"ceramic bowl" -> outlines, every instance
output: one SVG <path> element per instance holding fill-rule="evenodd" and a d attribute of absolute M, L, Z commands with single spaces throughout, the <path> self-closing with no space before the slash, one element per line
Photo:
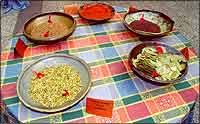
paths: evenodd
<path fill-rule="evenodd" d="M 104 22 L 112 18 L 113 17 L 115 13 L 115 9 L 111 6 L 107 4 L 103 3 L 87 3 L 89 4 L 85 4 L 80 7 L 78 13 L 80 17 L 84 19 L 90 21 L 99 23 L 97 22 L 101 23 L 99 22 Z M 81 14 L 81 10 L 82 11 L 87 7 L 89 7 L 97 5 L 98 4 L 108 7 L 111 11 L 112 13 L 110 17 L 101 19 L 89 18 Z"/>
<path fill-rule="evenodd" d="M 165 35 L 173 30 L 174 22 L 173 20 L 166 15 L 162 13 L 157 11 L 147 10 L 137 10 L 135 11 L 126 13 L 123 19 L 123 22 L 128 29 L 135 33 L 139 35 L 146 36 L 160 36 Z M 154 24 L 155 24 L 160 28 L 160 32 L 153 32 L 141 30 L 136 29 L 131 26 L 130 27 L 131 22 L 141 20 L 141 19 L 146 20 Z M 146 27 L 144 28 L 148 28 L 150 27 Z"/>
<path fill-rule="evenodd" d="M 65 39 L 71 35 L 75 29 L 76 27 L 76 23 L 73 17 L 67 14 L 60 12 L 51 12 L 47 13 L 44 13 L 37 15 L 33 17 L 25 23 L 23 33 L 29 40 L 37 44 L 48 44 L 57 42 Z M 44 33 L 45 33 L 45 31 L 54 32 L 51 36 L 45 37 L 41 35 Z M 48 23 L 49 17 L 52 23 Z M 43 32 L 39 34 L 36 33 L 39 32 Z M 40 35 L 42 36 L 39 36 Z"/>
<path fill-rule="evenodd" d="M 176 49 L 174 47 L 168 46 L 168 45 L 156 42 L 144 42 L 142 43 L 137 45 L 133 48 L 129 54 L 129 56 L 128 61 L 131 68 L 134 73 L 139 77 L 144 80 L 147 80 L 145 81 L 161 84 L 159 83 L 163 84 L 170 83 L 174 83 L 181 80 L 187 73 L 188 68 L 188 64 L 186 60 L 185 64 L 186 66 L 184 70 L 182 72 L 181 70 L 181 74 L 178 78 L 171 80 L 157 80 L 154 78 L 152 78 L 152 77 L 145 74 L 139 70 L 133 65 L 133 63 L 132 59 L 136 59 L 138 54 L 141 53 L 142 49 L 146 47 L 152 47 L 159 46 L 165 48 L 166 52 L 167 53 L 179 55 L 183 57 L 185 59 L 184 55 Z"/>

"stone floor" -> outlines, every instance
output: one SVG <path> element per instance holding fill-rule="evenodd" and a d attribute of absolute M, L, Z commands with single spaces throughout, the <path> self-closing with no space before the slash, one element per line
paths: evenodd
<path fill-rule="evenodd" d="M 176 29 L 184 35 L 190 41 L 197 52 L 199 57 L 199 2 L 197 1 L 105 1 L 111 5 L 115 5 L 127 7 L 133 5 L 137 6 L 138 9 L 150 9 L 159 11 L 164 13 L 173 19 L 175 22 Z M 18 12 L 14 12 L 10 14 L 2 17 L 1 18 L 1 46 L 2 44 L 1 50 L 5 48 L 7 46 L 7 42 L 6 41 L 13 35 L 13 31 L 15 27 L 17 18 L 18 18 Z M 58 11 L 63 10 L 63 5 L 66 4 L 82 4 L 88 2 L 94 2 L 92 1 L 43 1 L 43 4 L 41 12 L 54 11 Z M 198 99 L 195 106 L 193 121 L 195 123 L 199 123 L 199 99 Z"/>

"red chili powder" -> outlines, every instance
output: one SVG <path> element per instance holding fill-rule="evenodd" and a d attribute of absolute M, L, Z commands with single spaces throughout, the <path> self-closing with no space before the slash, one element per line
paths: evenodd
<path fill-rule="evenodd" d="M 88 19 L 98 19 L 96 20 L 102 19 L 106 19 L 111 17 L 112 15 L 112 11 L 108 6 L 101 4 L 94 4 L 92 5 L 84 6 L 84 8 L 80 11 L 80 15 L 83 17 L 87 18 Z"/>
<path fill-rule="evenodd" d="M 138 30 L 148 32 L 159 33 L 160 31 L 160 27 L 158 25 L 144 19 L 140 19 L 142 20 L 136 20 L 130 23 L 130 27 L 136 30 Z"/>

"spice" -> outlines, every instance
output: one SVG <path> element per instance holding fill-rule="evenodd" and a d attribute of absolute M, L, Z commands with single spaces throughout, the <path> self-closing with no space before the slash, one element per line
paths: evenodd
<path fill-rule="evenodd" d="M 83 7 L 84 8 L 80 10 L 80 15 L 85 18 L 89 19 L 93 19 L 98 20 L 107 19 L 111 17 L 112 17 L 112 11 L 107 5 L 96 3 L 98 4 L 92 4 L 86 5 Z"/>
<path fill-rule="evenodd" d="M 47 38 L 52 37 L 59 36 L 61 35 L 69 29 L 64 23 L 52 22 L 52 20 L 51 21 L 52 23 L 45 22 L 40 24 L 38 24 L 38 26 L 33 27 L 33 30 L 31 32 L 31 36 L 37 38 Z M 52 17 L 50 18 L 52 19 Z"/>
<path fill-rule="evenodd" d="M 130 23 L 130 27 L 135 30 L 143 31 L 146 32 L 159 33 L 160 31 L 160 27 L 158 25 L 144 19 L 144 18 L 143 16 L 140 20 L 136 20 Z"/>

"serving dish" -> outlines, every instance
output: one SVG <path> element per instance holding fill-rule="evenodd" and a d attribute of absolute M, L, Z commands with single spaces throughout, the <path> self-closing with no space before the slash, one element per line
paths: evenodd
<path fill-rule="evenodd" d="M 43 57 L 36 61 L 31 64 L 26 68 L 24 70 L 19 76 L 17 82 L 17 95 L 24 105 L 31 109 L 42 112 L 57 112 L 68 108 L 74 105 L 80 101 L 87 93 L 92 85 L 91 80 L 89 69 L 89 68 L 85 62 L 81 59 L 77 57 L 69 55 L 59 54 L 54 54 L 56 55 L 51 55 L 44 57 Z M 30 96 L 28 92 L 30 85 L 31 77 L 35 74 L 31 71 L 39 72 L 44 69 L 52 66 L 59 65 L 61 64 L 66 64 L 72 67 L 79 73 L 82 86 L 82 88 L 81 90 L 76 96 L 73 100 L 68 101 L 65 103 L 59 106 L 55 107 L 47 107 L 33 100 Z"/>
<path fill-rule="evenodd" d="M 137 10 L 133 11 L 126 13 L 123 19 L 123 22 L 128 29 L 135 33 L 139 35 L 146 36 L 161 36 L 165 35 L 173 30 L 174 23 L 175 23 L 171 18 L 164 14 L 160 12 L 151 10 Z"/>
<path fill-rule="evenodd" d="M 188 64 L 186 60 L 185 59 L 184 55 L 173 47 L 167 45 L 162 43 L 154 42 L 144 42 L 142 43 L 137 45 L 133 48 L 129 54 L 128 61 L 130 66 L 132 70 L 136 75 L 142 79 L 147 81 L 150 82 L 159 84 L 174 83 L 181 80 L 187 73 L 188 69 Z M 179 75 L 176 79 L 168 80 L 158 80 L 148 75 L 147 75 L 143 72 L 139 70 L 138 69 L 133 63 L 133 59 L 136 59 L 138 55 L 139 54 L 141 53 L 143 48 L 147 48 L 145 47 L 161 47 L 165 48 L 167 54 L 168 53 L 175 55 L 178 55 L 182 57 L 185 62 L 184 61 L 185 66 L 184 70 L 181 71 L 181 75 Z"/>
<path fill-rule="evenodd" d="M 28 20 L 24 25 L 23 34 L 31 41 L 37 44 L 48 44 L 57 42 L 65 39 L 71 35 L 75 29 L 76 27 L 76 23 L 73 17 L 67 14 L 60 12 L 50 12 L 46 13 L 43 13 L 35 16 Z"/>
<path fill-rule="evenodd" d="M 80 17 L 86 20 L 94 22 L 104 22 L 110 19 L 114 16 L 115 12 L 115 9 L 111 6 L 107 4 L 103 3 L 87 3 L 89 4 L 85 4 L 81 6 L 80 7 L 78 13 Z M 108 14 L 107 16 L 105 15 Z M 88 12 L 85 12 L 86 11 Z"/>

